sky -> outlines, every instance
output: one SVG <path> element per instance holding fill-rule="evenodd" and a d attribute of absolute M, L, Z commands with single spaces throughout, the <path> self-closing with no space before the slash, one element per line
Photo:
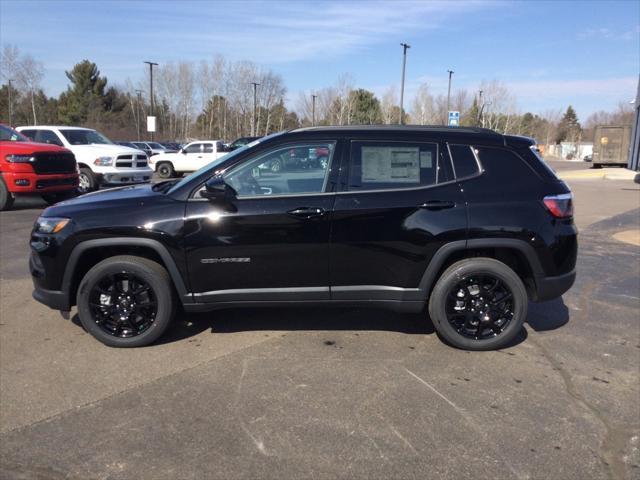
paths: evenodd
<path fill-rule="evenodd" d="M 123 84 L 128 77 L 136 81 L 145 75 L 143 61 L 167 62 L 212 60 L 218 53 L 230 60 L 250 60 L 281 75 L 288 89 L 287 102 L 292 107 L 301 92 L 308 92 L 335 84 L 340 74 L 349 73 L 357 87 L 371 90 L 380 96 L 391 84 L 399 89 L 402 63 L 402 41 L 411 45 L 407 60 L 405 107 L 409 110 L 413 96 L 422 82 L 429 84 L 432 94 L 447 93 L 448 70 L 453 70 L 453 89 L 464 88 L 475 93 L 482 81 L 498 80 L 506 85 L 517 98 L 518 110 L 538 113 L 574 106 L 581 120 L 597 110 L 613 111 L 621 101 L 629 102 L 635 97 L 640 71 L 640 1 L 515 1 L 499 0 L 457 1 L 331 1 L 281 0 L 269 2 L 237 0 L 225 1 L 124 0 L 114 1 L 86 0 L 64 1 L 0 0 L 0 44 L 12 44 L 45 64 L 43 86 L 47 94 L 56 96 L 68 86 L 65 71 L 84 58 L 95 62 L 110 84 Z"/>

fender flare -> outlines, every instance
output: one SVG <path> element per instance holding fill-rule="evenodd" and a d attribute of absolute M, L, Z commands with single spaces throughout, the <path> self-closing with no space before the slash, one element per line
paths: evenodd
<path fill-rule="evenodd" d="M 545 275 L 543 268 L 533 247 L 529 244 L 522 240 L 515 239 L 495 238 L 482 238 L 478 239 L 464 240 L 455 241 L 445 244 L 437 250 L 423 275 L 419 285 L 419 290 L 427 299 L 437 279 L 436 277 L 448 258 L 455 252 L 479 248 L 508 248 L 516 250 L 523 254 L 535 278 Z"/>
<path fill-rule="evenodd" d="M 164 245 L 156 240 L 147 238 L 131 237 L 113 237 L 115 238 L 98 239 L 82 241 L 74 247 L 69 257 L 65 270 L 62 283 L 62 290 L 68 298 L 70 297 L 73 278 L 79 260 L 82 254 L 89 250 L 102 247 L 121 246 L 138 246 L 151 248 L 159 255 L 165 265 L 180 298 L 185 303 L 190 303 L 192 298 L 190 293 L 188 293 L 183 277 L 178 269 L 174 259 Z"/>

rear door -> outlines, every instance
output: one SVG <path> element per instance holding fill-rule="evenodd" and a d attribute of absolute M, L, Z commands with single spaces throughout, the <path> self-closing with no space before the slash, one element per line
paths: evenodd
<path fill-rule="evenodd" d="M 459 186 L 454 182 L 448 158 L 443 156 L 443 145 L 437 142 L 408 140 L 397 142 L 394 138 L 370 140 L 353 138 L 350 143 L 348 168 L 344 169 L 340 182 L 342 190 L 337 194 L 333 215 L 330 255 L 330 276 L 332 300 L 425 300 L 418 289 L 422 277 L 434 253 L 448 241 L 465 239 L 466 233 L 466 206 Z"/>

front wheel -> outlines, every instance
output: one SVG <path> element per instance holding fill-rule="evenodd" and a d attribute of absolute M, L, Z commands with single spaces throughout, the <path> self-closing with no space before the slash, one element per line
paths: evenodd
<path fill-rule="evenodd" d="M 520 332 L 527 315 L 528 297 L 523 282 L 513 270 L 503 263 L 491 258 L 472 258 L 459 261 L 450 266 L 438 280 L 431 294 L 429 302 L 429 314 L 436 329 L 443 339 L 455 347 L 470 350 L 493 350 L 507 346 Z"/>
<path fill-rule="evenodd" d="M 145 258 L 130 256 L 115 256 L 103 260 L 90 269 L 81 282 L 77 294 L 77 304 L 80 320 L 85 329 L 101 342 L 111 347 L 137 347 L 149 345 L 160 337 L 167 329 L 173 317 L 176 303 L 167 271 L 160 264 Z"/>
<path fill-rule="evenodd" d="M 14 198 L 12 193 L 8 189 L 1 176 L 0 177 L 0 211 L 10 210 L 14 202 Z"/>
<path fill-rule="evenodd" d="M 79 176 L 78 193 L 81 194 L 92 192 L 98 188 L 98 183 L 97 179 L 95 175 L 91 169 L 83 166 L 80 170 Z"/>
<path fill-rule="evenodd" d="M 174 168 L 172 164 L 168 162 L 161 162 L 157 167 L 157 172 L 159 177 L 164 179 L 168 179 L 173 177 L 175 176 L 175 172 Z"/>

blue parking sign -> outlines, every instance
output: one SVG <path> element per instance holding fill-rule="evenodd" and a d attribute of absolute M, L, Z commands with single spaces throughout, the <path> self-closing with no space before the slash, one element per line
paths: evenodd
<path fill-rule="evenodd" d="M 460 112 L 458 111 L 449 111 L 448 114 L 448 125 L 451 126 L 458 127 L 460 123 Z"/>

